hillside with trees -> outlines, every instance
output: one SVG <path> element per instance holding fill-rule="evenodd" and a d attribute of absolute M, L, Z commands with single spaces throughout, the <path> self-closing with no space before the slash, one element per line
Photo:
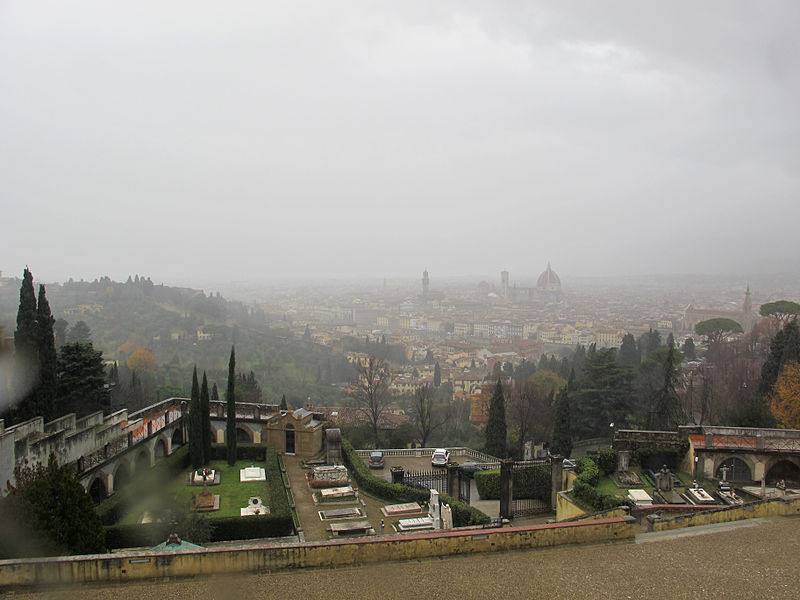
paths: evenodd
<path fill-rule="evenodd" d="M 150 279 L 136 275 L 120 283 L 105 277 L 90 282 L 70 280 L 62 284 L 47 284 L 47 298 L 52 315 L 51 331 L 60 354 L 68 361 L 86 360 L 66 346 L 90 344 L 105 364 L 105 377 L 111 391 L 107 406 L 135 409 L 174 395 L 189 396 L 193 365 L 207 372 L 210 386 L 215 384 L 223 389 L 226 384 L 228 355 L 231 345 L 236 345 L 239 361 L 237 365 L 250 400 L 278 404 L 284 394 L 291 406 L 303 405 L 310 397 L 315 404 L 340 404 L 344 396 L 343 388 L 356 372 L 343 356 L 343 347 L 331 348 L 293 337 L 280 318 L 267 315 L 259 308 L 193 289 L 154 284 Z M 0 288 L 0 325 L 8 332 L 18 331 L 17 317 L 23 280 L 19 279 Z M 31 281 L 26 287 L 24 319 L 35 320 L 37 304 Z M 39 334 L 28 323 L 22 322 L 22 349 Z"/>

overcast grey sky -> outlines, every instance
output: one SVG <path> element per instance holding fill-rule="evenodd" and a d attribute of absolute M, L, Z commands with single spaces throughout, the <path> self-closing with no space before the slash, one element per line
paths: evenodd
<path fill-rule="evenodd" d="M 440 276 L 511 271 L 512 280 L 535 277 L 549 260 L 562 276 L 797 270 L 800 205 L 800 2 L 648 2 L 412 1 L 390 2 L 268 2 L 0 0 L 0 270 L 18 276 L 27 263 L 39 281 L 145 274 L 165 283 L 288 276 L 416 276 L 425 268 Z"/>

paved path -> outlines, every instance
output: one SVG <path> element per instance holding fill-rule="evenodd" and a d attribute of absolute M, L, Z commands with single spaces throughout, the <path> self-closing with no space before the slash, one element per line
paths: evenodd
<path fill-rule="evenodd" d="M 258 599 L 367 598 L 371 599 L 424 598 L 468 600 L 533 598 L 556 599 L 643 599 L 795 598 L 799 597 L 798 566 L 800 562 L 800 517 L 758 520 L 754 525 L 709 529 L 706 534 L 677 537 L 662 536 L 657 543 L 624 543 L 582 546 L 567 546 L 549 549 L 431 559 L 336 569 L 310 569 L 267 574 L 243 575 L 153 583 L 82 587 L 78 590 L 47 593 L 18 593 L 8 598 L 31 599 L 70 598 L 116 600 L 131 598 L 138 600 Z"/>

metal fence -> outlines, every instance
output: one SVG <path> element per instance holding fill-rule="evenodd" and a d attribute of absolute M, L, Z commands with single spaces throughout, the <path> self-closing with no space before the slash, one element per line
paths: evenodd
<path fill-rule="evenodd" d="M 446 470 L 433 470 L 429 471 L 405 472 L 403 476 L 403 484 L 408 486 L 426 490 L 435 489 L 441 494 L 448 494 L 448 487 L 447 474 Z"/>
<path fill-rule="evenodd" d="M 551 512 L 552 470 L 552 464 L 550 459 L 514 462 L 513 467 L 513 478 L 511 508 L 513 517 Z"/>

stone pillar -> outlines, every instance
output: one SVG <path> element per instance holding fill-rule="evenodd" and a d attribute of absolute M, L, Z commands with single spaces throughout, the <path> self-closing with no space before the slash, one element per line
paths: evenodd
<path fill-rule="evenodd" d="M 446 467 L 447 471 L 447 484 L 448 494 L 454 499 L 458 500 L 459 490 L 459 467 L 457 463 L 448 463 Z"/>
<path fill-rule="evenodd" d="M 558 494 L 562 489 L 563 464 L 561 455 L 552 455 L 551 472 L 552 477 L 551 492 L 551 507 L 554 512 L 556 511 Z"/>
<path fill-rule="evenodd" d="M 757 435 L 756 438 L 756 449 L 759 450 L 763 450 L 764 448 L 764 437 L 761 435 Z"/>
<path fill-rule="evenodd" d="M 505 460 L 501 461 L 500 492 L 500 518 L 509 519 L 513 518 L 512 509 L 513 483 L 513 462 Z"/>
<path fill-rule="evenodd" d="M 706 449 L 713 448 L 713 434 L 709 433 L 708 432 L 705 436 L 705 447 Z"/>
<path fill-rule="evenodd" d="M 628 450 L 622 450 L 618 452 L 618 465 L 617 470 L 621 472 L 626 472 L 629 468 L 631 452 Z"/>
<path fill-rule="evenodd" d="M 404 468 L 400 466 L 395 466 L 391 468 L 391 481 L 394 485 L 394 483 L 398 483 L 402 484 L 404 476 Z"/>

